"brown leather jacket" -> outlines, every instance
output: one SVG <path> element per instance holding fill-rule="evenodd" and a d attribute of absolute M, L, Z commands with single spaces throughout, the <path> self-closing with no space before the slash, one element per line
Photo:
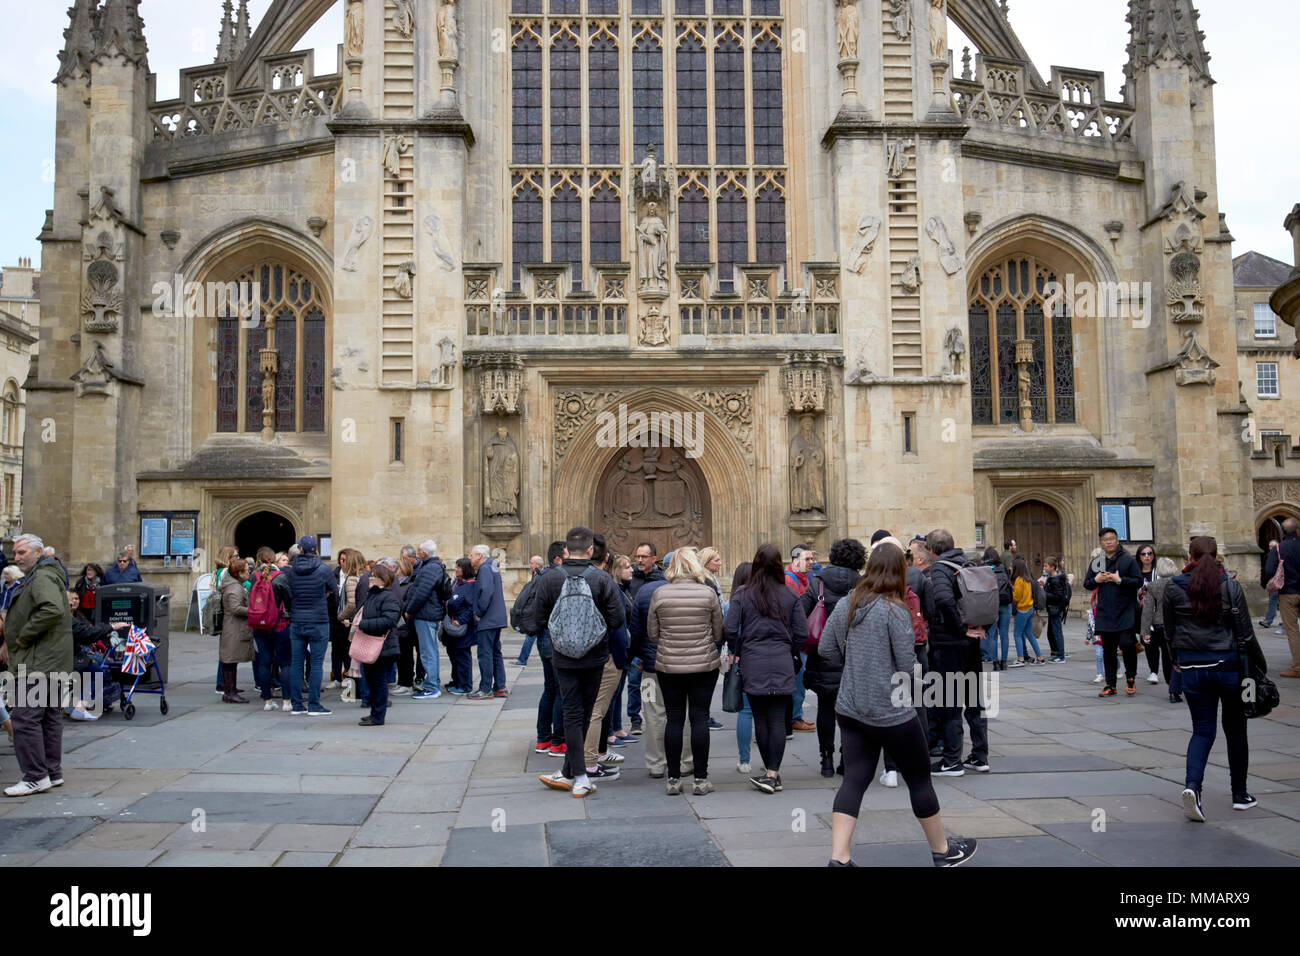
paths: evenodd
<path fill-rule="evenodd" d="M 655 672 L 673 674 L 700 673 L 720 669 L 719 646 L 724 639 L 721 607 L 717 594 L 709 585 L 690 579 L 682 579 L 657 588 L 652 597 L 647 619 L 647 640 L 656 645 Z"/>

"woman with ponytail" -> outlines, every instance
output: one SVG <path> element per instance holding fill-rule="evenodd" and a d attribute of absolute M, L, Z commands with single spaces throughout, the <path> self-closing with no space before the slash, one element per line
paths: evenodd
<path fill-rule="evenodd" d="M 1261 669 L 1266 664 L 1256 639 L 1246 599 L 1239 583 L 1224 572 L 1218 562 L 1217 541 L 1211 536 L 1192 538 L 1187 567 L 1165 587 L 1162 611 L 1165 630 L 1192 719 L 1193 729 L 1186 756 L 1186 783 L 1181 798 L 1186 817 L 1203 823 L 1202 788 L 1208 757 L 1215 740 L 1219 703 L 1223 706 L 1222 724 L 1227 742 L 1233 809 L 1246 810 L 1258 804 L 1246 789 L 1249 756 L 1246 719 L 1243 708 L 1239 655 L 1240 646 Z"/>

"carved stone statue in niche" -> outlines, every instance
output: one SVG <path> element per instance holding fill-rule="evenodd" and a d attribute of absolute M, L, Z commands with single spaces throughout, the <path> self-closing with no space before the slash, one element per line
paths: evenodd
<path fill-rule="evenodd" d="M 948 56 L 946 0 L 930 0 L 930 9 L 929 13 L 931 60 L 946 60 Z"/>
<path fill-rule="evenodd" d="M 394 279 L 394 290 L 399 297 L 410 299 L 413 295 L 413 284 L 415 272 L 415 262 L 407 260 L 399 267 Z"/>
<path fill-rule="evenodd" d="M 359 57 L 363 55 L 364 49 L 364 3 L 360 0 L 349 0 L 345 20 L 345 50 L 347 55 L 351 57 Z"/>
<path fill-rule="evenodd" d="M 944 348 L 948 358 L 946 373 L 951 376 L 961 376 L 963 372 L 963 361 L 966 349 L 961 327 L 955 326 L 947 331 L 944 342 Z"/>
<path fill-rule="evenodd" d="M 518 451 L 506 428 L 502 425 L 488 442 L 485 451 L 485 516 L 490 517 L 502 516 L 513 517 L 518 515 L 520 466 Z"/>
<path fill-rule="evenodd" d="M 849 269 L 857 275 L 863 275 L 881 228 L 882 222 L 880 217 L 872 214 L 868 214 L 863 217 L 858 226 L 857 233 L 859 238 L 855 243 L 851 251 Z"/>
<path fill-rule="evenodd" d="M 957 254 L 955 244 L 951 239 L 941 217 L 935 216 L 927 220 L 925 228 L 927 234 L 936 244 L 939 248 L 941 265 L 948 275 L 953 275 L 961 269 L 963 264 L 962 258 Z"/>
<path fill-rule="evenodd" d="M 451 388 L 454 382 L 454 371 L 456 364 L 456 347 L 454 342 L 451 338 L 444 336 L 439 342 L 439 366 L 432 371 L 432 384 Z"/>
<path fill-rule="evenodd" d="M 812 415 L 805 415 L 800 420 L 800 429 L 790 444 L 790 471 L 791 511 L 795 514 L 810 512 L 825 512 L 825 452 L 815 430 L 815 421 Z"/>
<path fill-rule="evenodd" d="M 664 220 L 658 216 L 658 204 L 651 202 L 647 208 L 646 214 L 638 226 L 640 288 L 642 292 L 662 293 L 666 295 L 668 291 L 668 230 Z"/>
<path fill-rule="evenodd" d="M 356 220 L 347 245 L 342 266 L 343 271 L 356 272 L 358 268 L 358 257 L 361 247 L 366 243 L 373 233 L 375 223 L 373 218 L 369 216 L 361 216 Z"/>
<path fill-rule="evenodd" d="M 455 0 L 443 0 L 437 20 L 440 58 L 447 60 L 458 60 L 458 32 L 457 28 Z"/>
<path fill-rule="evenodd" d="M 887 162 L 888 178 L 892 180 L 900 179 L 905 175 L 908 165 L 907 148 L 909 144 L 904 141 L 890 141 L 887 148 Z"/>
<path fill-rule="evenodd" d="M 401 165 L 400 160 L 401 154 L 409 149 L 411 144 L 408 137 L 399 134 L 386 137 L 384 141 L 382 155 L 382 163 L 387 177 L 391 179 L 399 179 L 401 174 Z"/>
<path fill-rule="evenodd" d="M 909 39 L 912 27 L 911 12 L 911 6 L 912 0 L 889 0 L 892 18 L 892 24 L 895 34 L 900 40 L 905 41 Z"/>
<path fill-rule="evenodd" d="M 912 294 L 918 291 L 922 283 L 921 270 L 921 261 L 920 256 L 914 255 L 908 261 L 900 278 L 900 284 L 905 292 Z"/>
<path fill-rule="evenodd" d="M 860 26 L 857 0 L 839 0 L 839 10 L 837 16 L 837 35 L 839 54 L 841 60 L 857 59 L 859 40 Z"/>

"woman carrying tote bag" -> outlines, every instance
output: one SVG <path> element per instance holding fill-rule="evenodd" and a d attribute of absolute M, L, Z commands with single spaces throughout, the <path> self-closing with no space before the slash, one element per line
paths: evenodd
<path fill-rule="evenodd" d="M 399 657 L 400 649 L 397 625 L 402 613 L 400 600 L 392 588 L 395 578 L 393 571 L 385 565 L 377 564 L 370 574 L 370 586 L 363 607 L 356 614 L 349 653 L 354 662 L 360 662 L 370 690 L 370 714 L 359 721 L 360 726 L 382 726 L 385 721 L 389 695 L 386 676 L 389 668 Z"/>

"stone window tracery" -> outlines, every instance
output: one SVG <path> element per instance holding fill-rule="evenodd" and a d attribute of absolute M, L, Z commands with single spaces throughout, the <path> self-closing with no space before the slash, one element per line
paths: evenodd
<path fill-rule="evenodd" d="M 1019 419 L 1019 370 L 1016 364 L 1016 341 L 1032 342 L 1032 360 L 1026 364 L 1033 422 L 1040 423 L 1074 424 L 1076 420 L 1073 321 L 1068 307 L 1052 292 L 1059 273 L 1051 266 L 1028 256 L 1015 255 L 994 264 L 981 274 L 972 286 L 969 303 L 969 323 L 972 412 L 973 425 L 1015 425 Z"/>

